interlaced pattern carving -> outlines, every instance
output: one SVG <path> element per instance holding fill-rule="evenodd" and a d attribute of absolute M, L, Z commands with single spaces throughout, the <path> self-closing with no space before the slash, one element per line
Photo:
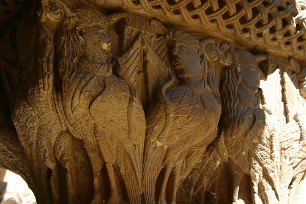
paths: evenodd
<path fill-rule="evenodd" d="M 304 57 L 306 45 L 305 23 L 303 21 L 295 22 L 294 16 L 303 9 L 297 5 L 302 5 L 303 1 L 279 0 L 200 0 L 129 0 L 124 2 L 130 9 L 135 11 L 141 9 L 145 10 L 152 15 L 160 17 L 164 19 L 176 22 L 180 21 L 192 26 L 197 26 L 206 30 L 215 30 L 228 36 L 234 35 L 240 39 L 248 39 L 254 42 L 254 44 L 265 44 L 262 46 L 268 46 L 275 51 L 282 52 L 300 58 Z"/>

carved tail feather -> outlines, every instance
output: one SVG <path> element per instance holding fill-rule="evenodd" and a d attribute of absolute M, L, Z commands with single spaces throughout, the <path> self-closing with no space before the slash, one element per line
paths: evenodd
<path fill-rule="evenodd" d="M 136 92 L 133 86 L 128 83 L 130 94 L 129 100 L 127 117 L 128 123 L 128 136 L 130 140 L 134 142 L 133 146 L 125 146 L 121 147 L 125 150 L 121 156 L 123 160 L 123 163 L 119 162 L 119 163 L 123 177 L 126 182 L 127 190 L 131 203 L 142 203 L 141 197 L 142 191 L 143 154 L 144 149 L 145 127 L 145 118 L 142 107 L 139 100 L 137 100 L 136 96 Z M 123 169 L 128 168 L 127 171 Z"/>
<path fill-rule="evenodd" d="M 152 109 L 148 111 L 147 117 L 146 142 L 144 152 L 143 180 L 145 193 L 145 198 L 146 202 L 151 203 L 155 203 L 155 194 L 156 182 L 159 174 L 163 166 L 163 159 L 165 155 L 167 147 L 158 141 L 155 142 L 154 136 L 161 134 L 161 130 L 165 125 L 166 112 L 158 112 L 163 109 L 161 104 L 159 104 Z"/>
<path fill-rule="evenodd" d="M 66 170 L 59 172 L 62 174 L 61 177 L 64 178 L 61 183 L 61 192 L 67 191 L 67 203 L 88 203 L 92 200 L 93 196 L 93 175 L 91 171 L 91 165 L 85 150 L 81 142 L 77 139 L 67 130 L 61 133 L 57 139 L 54 149 L 54 153 L 57 159 L 61 165 Z M 86 191 L 83 190 L 86 189 Z"/>
<path fill-rule="evenodd" d="M 192 194 L 197 194 L 201 189 L 208 190 L 206 189 L 210 187 L 207 185 L 213 183 L 212 179 L 213 180 L 214 178 L 212 176 L 219 167 L 221 165 L 228 160 L 228 156 L 226 148 L 224 144 L 224 140 L 223 135 L 222 135 L 217 138 L 208 146 L 204 157 L 203 158 L 201 163 L 195 168 L 191 174 L 192 174 L 193 180 L 193 189 Z"/>
<path fill-rule="evenodd" d="M 124 182 L 124 186 L 126 187 L 126 191 L 128 198 L 128 202 L 131 203 L 142 203 L 143 188 L 142 186 L 141 179 L 140 181 L 137 174 L 139 170 L 140 169 L 136 169 L 133 165 L 133 158 L 131 158 L 129 150 L 125 150 L 127 149 L 121 144 L 119 144 L 117 150 L 118 148 L 118 154 L 117 161 L 120 172 L 122 179 Z"/>
<path fill-rule="evenodd" d="M 155 202 L 155 194 L 156 182 L 159 175 L 161 171 L 164 166 L 164 158 L 167 151 L 167 145 L 161 143 L 158 139 L 161 135 L 162 136 L 166 135 L 169 130 L 170 122 L 170 115 L 169 106 L 170 102 L 165 93 L 167 89 L 171 87 L 174 83 L 176 79 L 172 79 L 164 85 L 158 93 L 158 99 L 159 103 L 154 106 L 149 110 L 148 115 L 146 119 L 147 121 L 146 140 L 144 155 L 144 163 L 143 176 L 145 191 L 146 202 Z"/>

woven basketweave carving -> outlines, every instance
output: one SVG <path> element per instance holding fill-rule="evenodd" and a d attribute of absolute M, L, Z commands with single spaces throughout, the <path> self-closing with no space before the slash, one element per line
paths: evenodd
<path fill-rule="evenodd" d="M 214 30 L 228 36 L 234 35 L 236 38 L 245 40 L 247 39 L 257 44 L 272 47 L 276 50 L 300 58 L 305 56 L 306 41 L 305 26 L 304 20 L 296 22 L 294 17 L 298 14 L 302 12 L 304 0 L 295 1 L 277 0 L 128 0 L 123 2 L 131 10 L 137 11 L 143 9 L 149 14 L 167 21 L 176 22 L 183 22 L 188 25 L 202 29 L 210 30 Z"/>

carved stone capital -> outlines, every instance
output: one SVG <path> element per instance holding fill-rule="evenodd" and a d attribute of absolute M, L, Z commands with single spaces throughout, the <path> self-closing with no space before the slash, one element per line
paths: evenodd
<path fill-rule="evenodd" d="M 5 0 L 0 5 L 0 165 L 18 173 L 29 183 L 39 203 L 240 203 L 294 203 L 305 172 L 305 75 L 305 42 L 304 1 L 255 1 L 143 0 L 112 1 L 70 0 L 44 0 L 26 4 L 20 1 Z"/>

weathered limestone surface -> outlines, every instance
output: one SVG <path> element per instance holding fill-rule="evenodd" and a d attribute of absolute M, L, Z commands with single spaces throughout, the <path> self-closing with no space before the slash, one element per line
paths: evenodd
<path fill-rule="evenodd" d="M 278 204 L 294 203 L 306 170 L 306 25 L 305 16 L 306 2 L 302 0 L 234 0 L 55 0 L 0 0 L 0 165 L 19 174 L 28 182 L 39 203 L 251 203 L 257 204 L 264 203 Z"/>

